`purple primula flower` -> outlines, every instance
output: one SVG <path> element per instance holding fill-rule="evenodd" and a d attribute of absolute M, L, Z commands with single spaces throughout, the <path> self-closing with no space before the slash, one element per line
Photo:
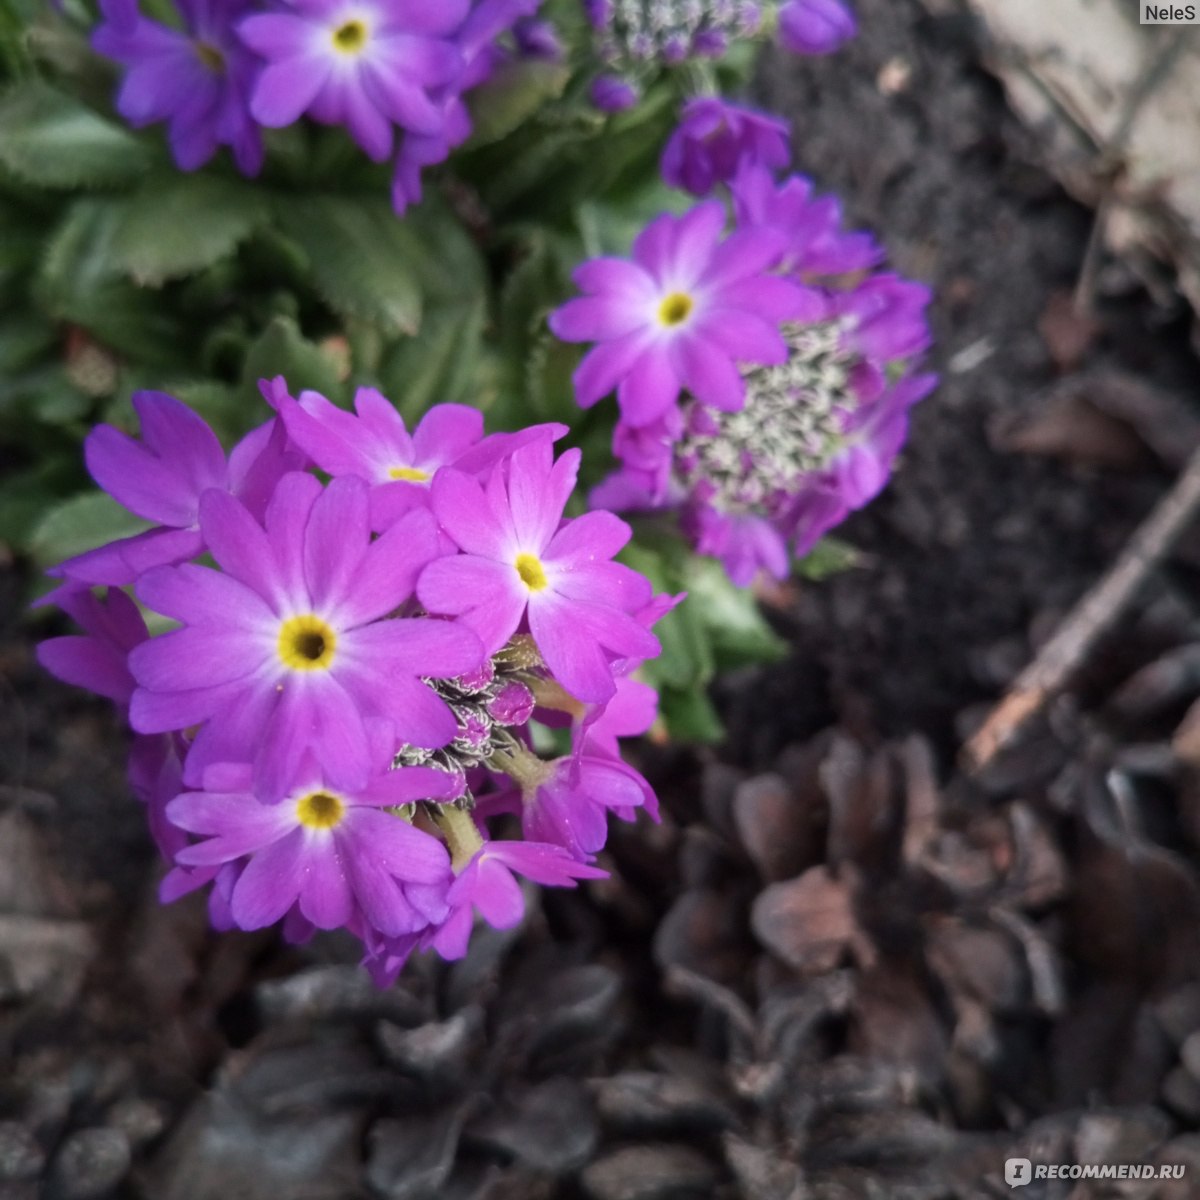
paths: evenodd
<path fill-rule="evenodd" d="M 126 594 L 114 588 L 109 588 L 103 602 L 87 589 L 69 585 L 56 590 L 54 602 L 74 619 L 85 631 L 85 635 L 71 635 L 45 640 L 36 648 L 39 664 L 59 679 L 109 698 L 124 710 L 136 686 L 128 667 L 128 654 L 149 637 L 146 626 L 137 607 Z"/>
<path fill-rule="evenodd" d="M 547 667 L 568 692 L 583 701 L 603 701 L 614 693 L 611 658 L 629 656 L 649 657 L 658 653 L 658 641 L 629 614 L 649 601 L 651 590 L 648 580 L 611 559 L 629 539 L 629 526 L 609 513 L 594 512 L 564 523 L 562 513 L 575 484 L 580 451 L 568 451 L 554 464 L 551 445 L 542 440 L 516 450 L 509 459 L 507 474 L 495 470 L 485 488 L 463 472 L 444 469 L 433 481 L 432 504 L 439 523 L 464 553 L 436 560 L 421 573 L 417 596 L 430 612 L 454 615 L 481 636 L 488 654 L 499 650 L 525 621 Z"/>
<path fill-rule="evenodd" d="M 307 461 L 289 443 L 281 421 L 271 421 L 248 434 L 230 454 L 228 462 L 215 435 L 201 418 L 171 395 L 155 392 L 138 392 L 131 399 L 141 423 L 140 443 L 107 424 L 95 428 L 84 443 L 87 466 L 98 485 L 133 514 L 157 523 L 156 527 L 66 560 L 48 572 L 78 583 L 125 586 L 153 567 L 181 562 L 202 553 L 205 548 L 198 522 L 200 496 L 213 487 L 236 494 L 257 518 L 261 516 L 278 480 L 286 471 L 303 468 Z"/>
<path fill-rule="evenodd" d="M 779 332 L 780 321 L 802 318 L 813 302 L 801 286 L 770 274 L 786 244 L 776 231 L 761 229 L 738 231 L 722 239 L 726 216 L 723 204 L 710 200 L 680 217 L 664 214 L 653 220 L 635 241 L 633 260 L 595 258 L 576 269 L 572 279 L 589 295 L 569 301 L 550 316 L 551 329 L 563 340 L 600 342 L 584 358 L 574 376 L 577 402 L 587 408 L 615 388 L 623 419 L 632 426 L 649 425 L 669 411 L 685 387 L 701 401 L 728 412 L 742 408 L 746 390 L 737 363 L 779 364 L 787 359 L 787 348 Z"/>
<path fill-rule="evenodd" d="M 589 94 L 593 104 L 603 112 L 614 113 L 624 111 L 636 105 L 639 99 L 639 93 L 631 82 L 619 76 L 607 74 L 596 77 L 591 86 Z"/>
<path fill-rule="evenodd" d="M 454 41 L 462 57 L 462 68 L 456 77 L 432 93 L 431 97 L 442 110 L 443 122 L 437 130 L 426 132 L 410 132 L 401 140 L 392 183 L 393 208 L 401 215 L 422 197 L 421 171 L 425 168 L 445 161 L 453 149 L 467 140 L 472 130 L 472 123 L 463 96 L 489 79 L 497 65 L 510 56 L 496 45 L 496 40 L 511 29 L 516 37 L 521 24 L 530 20 L 542 0 L 480 0 L 470 11 L 454 35 Z"/>
<path fill-rule="evenodd" d="M 639 680 L 626 676 L 618 679 L 614 696 L 586 727 L 587 741 L 589 751 L 616 759 L 620 759 L 619 738 L 639 736 L 648 732 L 658 715 L 658 693 L 653 687 Z"/>
<path fill-rule="evenodd" d="M 585 861 L 604 845 L 607 815 L 658 814 L 653 791 L 619 759 L 617 738 L 644 730 L 655 714 L 654 690 L 628 678 L 659 645 L 649 629 L 680 597 L 654 596 L 648 580 L 611 559 L 630 534 L 609 512 L 563 518 L 579 465 L 578 450 L 553 461 L 554 425 L 485 438 L 478 412 L 458 406 L 437 406 L 411 434 L 378 392 L 360 390 L 355 414 L 338 410 L 313 392 L 292 400 L 281 378 L 261 387 L 281 416 L 248 435 L 226 459 L 206 425 L 171 397 L 141 393 L 142 440 L 102 428 L 88 442 L 88 464 L 111 493 L 158 526 L 150 535 L 181 540 L 172 553 L 210 556 L 215 565 L 146 565 L 163 551 L 145 552 L 133 571 L 127 542 L 95 552 L 89 568 L 135 578 L 137 596 L 176 625 L 152 638 L 130 596 L 111 586 L 101 600 L 78 577 L 80 559 L 50 598 L 82 624 L 85 634 L 46 641 L 38 653 L 50 671 L 125 704 L 135 731 L 128 776 L 169 869 L 159 889 L 164 903 L 205 887 L 213 927 L 255 929 L 278 922 L 286 940 L 304 942 L 318 929 L 344 928 L 363 942 L 372 975 L 386 983 L 415 948 L 463 955 L 476 911 L 499 928 L 519 921 L 525 901 L 513 873 L 553 887 L 604 875 Z M 562 727 L 572 751 L 548 765 L 534 751 L 529 721 Z M 522 812 L 532 843 L 489 841 L 489 819 Z M 373 538 L 372 492 L 408 489 Z M 871 485 L 869 465 L 846 469 L 859 489 Z M 674 425 L 664 417 L 655 436 L 669 441 Z M 331 482 L 300 470 L 311 459 Z"/>
<path fill-rule="evenodd" d="M 208 867 L 245 861 L 230 897 L 230 913 L 238 928 L 260 929 L 282 919 L 293 906 L 318 929 L 333 929 L 348 924 L 358 913 L 385 936 L 399 936 L 429 925 L 429 891 L 444 893 L 451 883 L 449 856 L 440 841 L 387 810 L 421 800 L 454 798 L 462 782 L 435 768 L 413 767 L 382 772 L 357 789 L 335 789 L 311 757 L 307 758 L 287 796 L 279 804 L 263 804 L 253 795 L 253 772 L 250 766 L 216 765 L 205 772 L 205 790 L 182 793 L 167 806 L 167 817 L 179 827 L 204 839 L 177 852 L 176 860 L 181 866 Z M 446 912 L 445 902 L 434 908 L 435 917 Z"/>
<path fill-rule="evenodd" d="M 814 197 L 812 182 L 803 176 L 792 176 L 778 184 L 771 172 L 757 164 L 745 164 L 732 182 L 731 189 L 738 226 L 742 228 L 766 227 L 774 229 L 787 238 L 787 247 L 781 263 L 783 269 L 810 283 L 817 277 L 847 274 L 875 267 L 883 259 L 883 250 L 869 233 L 843 231 L 840 204 L 834 196 Z"/>
<path fill-rule="evenodd" d="M 259 794 L 272 802 L 287 792 L 307 747 L 336 787 L 361 787 L 370 774 L 365 719 L 376 715 L 390 719 L 397 739 L 419 746 L 439 747 L 454 738 L 457 723 L 447 706 L 419 677 L 448 678 L 477 667 L 483 654 L 477 638 L 467 629 L 445 622 L 410 618 L 384 620 L 409 599 L 417 573 L 437 553 L 438 533 L 429 513 L 416 509 L 371 543 L 367 484 L 353 476 L 336 479 L 324 489 L 312 476 L 292 472 L 280 482 L 261 526 L 230 494 L 213 490 L 202 497 L 200 520 L 205 542 L 222 571 L 191 565 L 158 568 L 142 577 L 136 590 L 145 604 L 184 625 L 134 650 L 129 663 L 139 686 L 132 699 L 131 724 L 142 733 L 176 730 L 203 723 L 189 754 L 185 777 L 192 785 L 212 762 L 254 760 Z"/>
<path fill-rule="evenodd" d="M 451 915 L 427 936 L 427 942 L 445 959 L 459 959 L 465 954 L 475 911 L 494 929 L 514 928 L 524 916 L 524 899 L 514 875 L 520 875 L 545 886 L 573 887 L 579 879 L 606 879 L 607 872 L 575 859 L 558 845 L 505 841 L 486 841 L 459 872 L 447 895 Z"/>
<path fill-rule="evenodd" d="M 174 159 L 183 170 L 194 170 L 212 158 L 221 144 L 231 146 L 239 169 L 250 176 L 261 168 L 263 153 L 260 131 L 249 113 L 249 97 L 258 69 L 258 60 L 237 39 L 233 24 L 251 9 L 254 0 L 176 0 L 185 27 L 182 32 L 137 15 L 136 5 L 126 0 L 108 0 L 100 6 L 105 19 L 92 36 L 93 49 L 128 68 L 117 98 L 118 112 L 136 128 L 166 120 Z"/>
<path fill-rule="evenodd" d="M 718 183 L 729 182 L 746 164 L 772 169 L 785 168 L 790 158 L 788 123 L 780 118 L 736 105 L 717 97 L 697 97 L 685 106 L 679 124 L 666 144 L 661 163 L 662 177 L 670 186 L 683 189 L 699 197 L 707 196 Z"/>
<path fill-rule="evenodd" d="M 880 493 L 905 436 L 909 409 L 933 387 L 933 377 L 913 373 L 914 361 L 931 343 L 925 310 L 931 296 L 928 288 L 890 274 L 861 275 L 879 256 L 872 238 L 842 232 L 837 202 L 813 198 L 810 182 L 798 177 L 777 184 L 765 168 L 744 163 L 731 188 L 740 228 L 773 233 L 784 245 L 778 261 L 793 277 L 801 303 L 773 329 L 787 347 L 783 357 L 772 361 L 740 354 L 737 369 L 746 396 L 744 410 L 719 404 L 689 381 L 685 404 L 651 420 L 623 411 L 612 445 L 622 467 L 592 491 L 591 503 L 607 509 L 678 510 L 683 530 L 700 552 L 720 557 L 734 583 L 749 584 L 761 569 L 782 578 L 789 567 L 789 553 L 806 554 L 821 535 Z M 619 329 L 609 308 L 576 312 L 595 329 L 604 315 Z M 626 365 L 609 342 L 599 347 L 622 370 Z"/>
<path fill-rule="evenodd" d="M 924 352 L 932 342 L 925 311 L 933 295 L 927 286 L 908 281 L 892 274 L 882 274 L 868 278 L 852 290 L 838 296 L 833 307 L 834 313 L 846 322 L 845 343 L 867 358 L 878 362 L 915 357 Z"/>
<path fill-rule="evenodd" d="M 560 846 L 579 861 L 588 861 L 603 848 L 607 835 L 607 813 L 611 809 L 630 815 L 638 808 L 654 802 L 653 791 L 639 773 L 615 757 L 587 753 L 545 764 L 541 777 L 522 790 L 522 827 L 527 840 Z"/>
<path fill-rule="evenodd" d="M 789 0 L 779 12 L 780 39 L 786 48 L 796 53 L 808 55 L 822 55 L 831 53 L 856 34 L 857 26 L 853 15 L 841 0 Z"/>
<path fill-rule="evenodd" d="M 431 407 L 410 435 L 402 416 L 381 393 L 371 387 L 356 390 L 354 415 L 334 405 L 315 391 L 303 391 L 297 401 L 288 394 L 282 379 L 275 379 L 263 394 L 279 413 L 293 442 L 307 453 L 314 463 L 333 477 L 356 476 L 371 485 L 372 525 L 382 531 L 415 506 L 428 507 L 429 485 L 438 469 L 448 466 L 485 477 L 488 470 L 518 446 L 540 439 L 555 440 L 568 432 L 565 426 L 554 424 L 536 425 L 518 433 L 483 436 L 483 413 L 466 405 L 444 404 Z"/>
<path fill-rule="evenodd" d="M 267 60 L 253 92 L 250 111 L 265 127 L 289 126 L 305 113 L 323 124 L 342 124 L 373 161 L 383 161 L 392 153 L 394 125 L 421 135 L 439 134 L 444 124 L 443 109 L 430 94 L 455 80 L 462 68 L 462 56 L 453 39 L 469 9 L 469 0 L 443 0 L 433 5 L 419 0 L 292 0 L 287 9 L 247 17 L 238 28 L 244 41 Z"/>

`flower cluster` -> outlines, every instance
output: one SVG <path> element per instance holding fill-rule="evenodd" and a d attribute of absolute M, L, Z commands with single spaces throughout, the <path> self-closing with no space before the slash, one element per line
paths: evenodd
<path fill-rule="evenodd" d="M 54 567 L 60 585 L 50 596 L 84 631 L 41 644 L 38 658 L 54 675 L 114 700 L 135 732 L 129 775 L 170 869 L 161 888 L 165 900 L 208 885 L 214 924 L 254 930 L 281 921 L 286 937 L 301 941 L 317 929 L 347 928 L 360 938 L 377 978 L 392 979 L 413 949 L 432 947 L 448 958 L 464 954 L 475 912 L 501 928 L 520 920 L 524 900 L 513 875 L 563 887 L 604 874 L 593 863 L 606 841 L 606 815 L 657 814 L 655 797 L 644 779 L 621 759 L 617 737 L 644 732 L 655 718 L 656 696 L 633 672 L 660 649 L 650 627 L 675 603 L 613 557 L 628 540 L 629 526 L 606 511 L 564 518 L 580 461 L 577 450 L 554 456 L 561 425 L 485 437 L 480 412 L 459 405 L 438 405 L 410 432 L 392 405 L 374 389 L 359 389 L 352 413 L 309 391 L 295 398 L 280 378 L 262 386 L 276 415 L 226 455 L 207 425 L 181 402 L 161 392 L 135 395 L 141 439 L 102 425 L 86 441 L 86 461 L 99 486 L 154 527 Z M 572 745 L 549 762 L 534 752 L 531 722 L 563 729 Z M 521 834 L 514 841 L 492 837 L 498 822 Z"/>
<path fill-rule="evenodd" d="M 676 66 L 691 60 L 721 58 L 735 41 L 766 35 L 777 27 L 782 44 L 795 53 L 814 55 L 831 53 L 857 32 L 854 19 L 841 0 L 788 0 L 783 4 L 746 0 L 583 0 L 585 11 L 594 30 L 597 54 L 606 71 L 595 82 L 591 96 L 598 107 L 615 112 L 635 104 L 645 78 L 661 66 Z"/>
<path fill-rule="evenodd" d="M 183 27 L 177 30 L 138 13 L 137 0 L 100 0 L 104 20 L 92 36 L 94 49 L 127 67 L 117 99 L 118 110 L 135 127 L 166 120 L 176 164 L 189 171 L 208 161 L 222 144 L 231 147 L 240 170 L 255 175 L 263 160 L 262 129 L 288 126 L 305 116 L 322 124 L 343 126 L 373 162 L 394 161 L 393 199 L 398 212 L 420 197 L 420 169 L 443 160 L 472 130 L 462 95 L 487 80 L 498 63 L 511 53 L 543 54 L 553 51 L 553 39 L 533 17 L 542 0 L 216 0 L 176 0 Z M 511 33 L 507 50 L 498 40 Z"/>
<path fill-rule="evenodd" d="M 681 216 L 661 215 L 634 242 L 632 260 L 602 258 L 583 263 L 573 277 L 585 295 L 569 301 L 551 316 L 551 329 L 565 341 L 595 342 L 574 375 L 578 403 L 590 406 L 615 389 L 620 412 L 613 449 L 622 466 L 593 492 L 593 503 L 616 510 L 674 508 L 698 551 L 720 557 L 734 582 L 748 584 L 761 568 L 780 578 L 789 570 L 789 549 L 805 554 L 824 533 L 881 491 L 906 433 L 909 408 L 932 389 L 935 379 L 913 368 L 930 341 L 924 311 L 930 297 L 926 287 L 877 269 L 883 255 L 872 237 L 843 230 L 838 202 L 815 194 L 804 176 L 776 177 L 786 153 L 785 129 L 779 121 L 708 97 L 693 102 L 667 147 L 662 169 L 668 182 L 702 195 L 723 184 L 730 200 L 706 199 Z"/>

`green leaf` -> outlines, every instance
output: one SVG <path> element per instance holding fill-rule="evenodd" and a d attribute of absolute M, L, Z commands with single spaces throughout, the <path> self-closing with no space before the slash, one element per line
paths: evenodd
<path fill-rule="evenodd" d="M 806 556 L 796 562 L 795 570 L 802 578 L 815 582 L 820 582 L 830 577 L 860 565 L 862 558 L 861 552 L 854 546 L 838 539 L 826 537 L 819 541 Z"/>
<path fill-rule="evenodd" d="M 774 633 L 765 619 L 751 591 L 733 584 L 720 563 L 713 559 L 694 556 L 689 559 L 684 578 L 689 603 L 703 613 L 704 621 L 720 665 L 725 668 L 752 662 L 775 661 L 786 653 L 786 642 Z"/>
<path fill-rule="evenodd" d="M 153 159 L 150 149 L 124 127 L 106 119 L 44 83 L 31 79 L 18 84 L 0 98 L 0 162 L 16 175 L 32 183 L 53 188 L 112 185 L 130 181 L 148 169 Z"/>
<path fill-rule="evenodd" d="M 29 540 L 29 548 L 36 564 L 43 568 L 54 565 L 68 558 L 120 538 L 131 536 L 150 527 L 149 523 L 131 514 L 108 495 L 100 492 L 89 492 L 72 497 L 52 507 L 36 525 Z"/>
<path fill-rule="evenodd" d="M 247 403 L 262 406 L 258 385 L 261 380 L 283 375 L 293 396 L 306 388 L 317 391 L 336 403 L 342 398 L 344 391 L 335 363 L 319 346 L 303 337 L 295 322 L 285 317 L 277 317 L 267 327 L 262 334 L 250 347 L 243 368 L 242 393 Z"/>
<path fill-rule="evenodd" d="M 410 423 L 415 421 L 432 405 L 438 403 L 464 403 L 478 405 L 477 370 L 481 356 L 486 307 L 481 295 L 472 303 L 437 306 L 426 311 L 419 336 L 401 340 L 387 358 L 380 375 L 383 390 Z"/>
<path fill-rule="evenodd" d="M 570 77 L 570 69 L 565 63 L 534 59 L 511 61 L 498 69 L 485 84 L 472 92 L 470 103 L 473 130 L 467 150 L 497 141 L 522 125 L 546 103 L 560 97 Z"/>
<path fill-rule="evenodd" d="M 39 360 L 48 356 L 57 343 L 58 337 L 52 326 L 33 311 L 0 313 L 0 378 L 9 378 L 30 367 Z"/>
<path fill-rule="evenodd" d="M 414 335 L 421 326 L 422 294 L 415 265 L 413 240 L 385 201 L 372 196 L 290 195 L 276 204 L 276 217 L 283 231 L 306 252 L 313 283 L 330 306 L 345 317 L 369 320 L 392 332 Z"/>
<path fill-rule="evenodd" d="M 139 283 L 151 286 L 206 268 L 222 259 L 269 218 L 270 212 L 265 194 L 248 183 L 207 175 L 184 175 L 176 172 L 152 175 L 121 209 L 112 237 L 112 265 L 131 276 Z"/>
<path fill-rule="evenodd" d="M 716 711 L 704 690 L 699 688 L 682 692 L 673 688 L 665 688 L 660 692 L 659 705 L 660 715 L 666 726 L 669 734 L 673 740 L 717 743 L 724 738 L 724 728 Z"/>
<path fill-rule="evenodd" d="M 113 237 L 121 219 L 123 200 L 89 196 L 75 202 L 50 240 L 34 290 L 35 297 L 54 318 L 82 325 L 100 342 L 141 362 L 166 368 L 186 362 L 191 352 L 191 335 L 162 304 L 159 297 L 118 276 L 113 253 Z"/>

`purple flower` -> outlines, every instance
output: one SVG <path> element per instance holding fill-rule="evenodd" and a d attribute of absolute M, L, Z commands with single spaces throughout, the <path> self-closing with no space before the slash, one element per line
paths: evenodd
<path fill-rule="evenodd" d="M 607 812 L 612 809 L 631 814 L 641 806 L 654 804 L 653 792 L 641 775 L 619 759 L 606 755 L 585 754 L 545 764 L 543 778 L 523 790 L 522 827 L 527 840 L 560 846 L 579 861 L 588 861 L 603 848 L 607 835 Z"/>
<path fill-rule="evenodd" d="M 87 589 L 69 586 L 56 591 L 55 602 L 85 630 L 84 636 L 72 635 L 45 640 L 36 648 L 39 664 L 59 679 L 109 698 L 123 708 L 129 704 L 135 685 L 127 664 L 129 653 L 149 637 L 146 626 L 137 607 L 126 594 L 114 588 L 109 588 L 103 602 Z"/>
<path fill-rule="evenodd" d="M 453 798 L 462 782 L 438 769 L 415 767 L 382 772 L 357 789 L 333 788 L 311 757 L 307 758 L 294 786 L 279 804 L 262 804 L 253 793 L 253 772 L 249 766 L 216 765 L 205 772 L 205 790 L 181 794 L 167 806 L 167 816 L 175 825 L 204 839 L 177 852 L 179 865 L 204 868 L 244 861 L 229 899 L 232 921 L 242 929 L 258 929 L 281 920 L 295 904 L 304 918 L 322 930 L 346 925 L 358 914 L 387 937 L 422 929 L 447 911 L 442 897 L 450 883 L 450 858 L 439 840 L 386 810 L 420 800 Z"/>
<path fill-rule="evenodd" d="M 930 289 L 924 285 L 905 280 L 893 274 L 880 274 L 867 279 L 852 290 L 838 295 L 833 311 L 847 323 L 845 342 L 867 358 L 879 362 L 912 358 L 924 352 L 932 342 L 924 311 L 933 297 Z"/>
<path fill-rule="evenodd" d="M 428 507 L 429 484 L 440 467 L 451 465 L 473 474 L 483 474 L 518 446 L 543 438 L 554 440 L 566 433 L 566 426 L 551 424 L 534 426 L 515 434 L 494 434 L 484 438 L 482 412 L 469 406 L 448 404 L 431 407 L 410 435 L 401 414 L 374 388 L 358 388 L 355 398 L 355 415 L 334 405 L 314 390 L 302 392 L 298 400 L 291 398 L 282 379 L 275 379 L 263 393 L 279 413 L 293 442 L 307 453 L 315 464 L 333 477 L 356 476 L 371 485 L 371 509 L 373 528 L 383 531 L 413 507 Z"/>
<path fill-rule="evenodd" d="M 267 510 L 264 529 L 228 492 L 208 491 L 201 500 L 200 529 L 220 571 L 193 565 L 157 568 L 138 581 L 138 595 L 148 606 L 181 622 L 183 627 L 136 648 L 129 663 L 139 685 L 131 704 L 131 724 L 143 733 L 183 729 L 203 723 L 189 752 L 185 779 L 194 786 L 207 766 L 220 761 L 254 761 L 258 793 L 270 801 L 285 795 L 308 748 L 335 787 L 362 787 L 371 771 L 365 720 L 378 715 L 391 721 L 397 739 L 418 746 L 441 746 L 455 736 L 456 722 L 448 707 L 419 677 L 449 678 L 478 665 L 482 653 L 477 639 L 467 628 L 428 619 L 382 619 L 408 601 L 417 573 L 437 552 L 437 532 L 429 513 L 416 509 L 371 543 L 367 484 L 353 477 L 336 479 L 324 489 L 314 477 L 293 472 L 282 479 Z"/>
<path fill-rule="evenodd" d="M 392 151 L 394 125 L 421 135 L 439 134 L 444 124 L 443 109 L 430 94 L 458 77 L 463 60 L 453 38 L 469 9 L 469 0 L 443 0 L 435 5 L 416 0 L 293 0 L 286 10 L 250 16 L 238 28 L 244 41 L 267 60 L 252 94 L 251 112 L 266 127 L 288 126 L 306 112 L 318 122 L 343 125 L 373 161 L 384 161 Z"/>
<path fill-rule="evenodd" d="M 141 443 L 107 425 L 98 426 L 85 440 L 84 451 L 89 471 L 98 485 L 133 514 L 158 524 L 155 528 L 81 554 L 50 569 L 49 573 L 79 583 L 125 586 L 153 567 L 180 562 L 200 554 L 206 548 L 198 526 L 200 495 L 214 488 L 236 493 L 255 515 L 261 515 L 278 479 L 288 470 L 304 466 L 304 459 L 289 446 L 283 424 L 274 420 L 247 435 L 226 459 L 215 435 L 198 415 L 171 395 L 155 392 L 138 392 L 131 400 L 141 422 Z"/>
<path fill-rule="evenodd" d="M 756 164 L 746 164 L 739 171 L 731 186 L 737 223 L 740 228 L 772 228 L 787 238 L 787 249 L 781 262 L 785 270 L 809 282 L 815 277 L 847 274 L 875 267 L 883 259 L 883 251 L 871 234 L 843 231 L 840 205 L 834 196 L 815 198 L 811 181 L 802 176 L 792 176 L 778 184 L 771 172 Z"/>
<path fill-rule="evenodd" d="M 98 52 L 128 68 L 117 98 L 117 109 L 135 128 L 167 120 L 173 156 L 180 169 L 194 170 L 212 158 L 220 145 L 230 145 L 240 171 L 254 176 L 262 166 L 263 150 L 259 130 L 250 116 L 248 100 L 258 66 L 256 58 L 238 41 L 232 25 L 252 7 L 254 0 L 176 0 L 185 27 L 181 32 L 140 16 L 131 0 L 109 0 L 101 6 L 106 20 L 93 32 L 92 45 Z"/>
<path fill-rule="evenodd" d="M 486 841 L 459 873 L 447 894 L 450 916 L 427 936 L 427 942 L 444 958 L 452 960 L 465 955 L 475 910 L 494 928 L 507 929 L 519 924 L 524 915 L 524 900 L 514 875 L 521 875 L 545 886 L 574 887 L 577 880 L 607 878 L 607 872 L 574 859 L 558 845 L 526 842 Z"/>
<path fill-rule="evenodd" d="M 495 45 L 495 40 L 511 29 L 517 34 L 519 26 L 528 20 L 540 5 L 540 0 L 481 0 L 471 10 L 453 37 L 463 59 L 459 75 L 433 92 L 431 97 L 443 112 L 443 123 L 437 130 L 426 132 L 409 132 L 402 139 L 396 161 L 392 187 L 393 208 L 401 215 L 422 197 L 421 171 L 425 168 L 445 161 L 452 149 L 466 141 L 472 130 L 470 115 L 463 98 L 464 94 L 486 82 L 497 65 L 508 56 Z"/>
<path fill-rule="evenodd" d="M 853 15 L 840 0 L 789 0 L 779 12 L 780 37 L 785 47 L 795 53 L 809 55 L 822 55 L 831 53 L 856 34 L 857 28 Z"/>
<path fill-rule="evenodd" d="M 678 218 L 666 213 L 652 221 L 634 243 L 633 262 L 612 258 L 592 259 L 576 269 L 572 279 L 589 295 L 569 301 L 550 316 L 551 329 L 563 340 L 600 342 L 584 358 L 574 376 L 577 402 L 589 408 L 615 387 L 623 419 L 632 426 L 649 425 L 669 411 L 684 387 L 706 404 L 731 412 L 742 408 L 746 391 L 737 362 L 773 364 L 785 361 L 788 352 L 779 332 L 778 322 L 804 314 L 806 293 L 797 285 L 769 273 L 784 248 L 781 236 L 766 229 L 738 231 L 721 240 L 726 216 L 723 204 L 710 200 Z"/>
<path fill-rule="evenodd" d="M 841 231 L 839 206 L 831 199 L 814 199 L 809 181 L 795 177 L 778 186 L 765 168 L 743 164 L 731 189 L 741 229 L 772 233 L 783 241 L 782 263 L 796 281 L 797 305 L 774 330 L 785 343 L 786 355 L 773 361 L 741 354 L 737 370 L 745 390 L 745 409 L 719 404 L 693 386 L 682 408 L 648 421 L 623 411 L 612 445 L 622 467 L 592 491 L 591 503 L 608 509 L 678 510 L 682 529 L 700 552 L 719 557 L 736 584 L 749 584 L 761 569 L 781 578 L 789 571 L 789 551 L 804 555 L 824 533 L 881 492 L 907 431 L 909 408 L 932 389 L 934 377 L 913 373 L 914 360 L 930 345 L 926 313 L 930 289 L 890 274 L 859 275 L 879 257 L 872 238 Z"/>
<path fill-rule="evenodd" d="M 603 112 L 614 113 L 627 110 L 638 103 L 639 93 L 632 83 L 622 77 L 610 74 L 604 74 L 596 78 L 592 83 L 589 94 L 593 104 Z"/>
<path fill-rule="evenodd" d="M 604 701 L 615 691 L 610 657 L 651 657 L 659 651 L 656 639 L 629 614 L 650 600 L 650 585 L 641 575 L 611 560 L 631 536 L 628 525 L 608 513 L 596 512 L 563 523 L 562 513 L 576 481 L 580 452 L 570 450 L 554 463 L 550 443 L 542 441 L 517 449 L 509 459 L 507 475 L 494 471 L 485 488 L 463 472 L 444 469 L 434 480 L 431 502 L 439 523 L 464 553 L 432 562 L 420 575 L 418 597 L 430 612 L 454 615 L 480 636 L 489 655 L 500 649 L 527 618 L 529 630 L 548 669 L 571 694 L 583 701 Z"/>
<path fill-rule="evenodd" d="M 680 122 L 668 141 L 662 157 L 661 168 L 663 178 L 670 186 L 686 190 L 699 197 L 707 196 L 718 183 L 729 182 L 744 165 L 758 165 L 765 168 L 778 169 L 786 166 L 790 157 L 788 124 L 782 119 L 733 104 L 718 97 L 700 97 L 689 102 L 684 109 Z"/>

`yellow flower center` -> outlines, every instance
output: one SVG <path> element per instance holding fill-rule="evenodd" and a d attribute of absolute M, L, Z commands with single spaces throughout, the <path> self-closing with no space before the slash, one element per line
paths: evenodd
<path fill-rule="evenodd" d="M 408 481 L 420 483 L 426 482 L 429 478 L 428 473 L 418 468 L 401 466 L 390 468 L 388 472 L 389 478 L 393 480 Z"/>
<path fill-rule="evenodd" d="M 543 565 L 537 557 L 528 553 L 521 553 L 516 557 L 515 565 L 522 582 L 532 591 L 540 591 L 547 587 L 548 582 Z"/>
<path fill-rule="evenodd" d="M 299 821 L 307 827 L 315 829 L 330 829 L 339 824 L 345 814 L 345 807 L 340 798 L 329 793 L 320 791 L 305 795 L 298 801 L 296 810 Z"/>
<path fill-rule="evenodd" d="M 356 54 L 362 51 L 368 39 L 368 30 L 366 25 L 361 19 L 352 19 L 345 22 L 332 33 L 332 41 L 335 49 L 344 54 Z"/>
<path fill-rule="evenodd" d="M 284 622 L 280 629 L 278 644 L 279 658 L 285 666 L 293 670 L 304 671 L 328 669 L 333 661 L 337 639 L 336 633 L 326 622 L 311 613 L 290 618 Z"/>
<path fill-rule="evenodd" d="M 221 51 L 211 44 L 201 41 L 197 41 L 193 43 L 195 54 L 204 67 L 215 74 L 224 74 L 226 67 L 225 58 Z"/>
<path fill-rule="evenodd" d="M 662 324 L 669 327 L 675 327 L 687 320 L 694 307 L 694 302 L 691 296 L 682 292 L 674 292 L 665 297 L 662 301 L 659 308 L 659 319 Z"/>

